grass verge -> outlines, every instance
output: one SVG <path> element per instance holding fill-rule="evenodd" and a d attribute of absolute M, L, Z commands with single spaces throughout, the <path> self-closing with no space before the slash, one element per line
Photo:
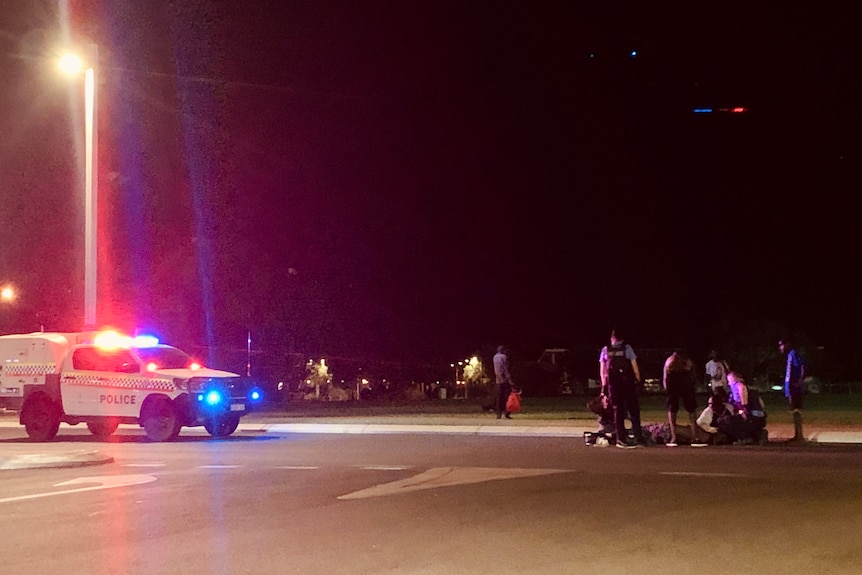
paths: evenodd
<path fill-rule="evenodd" d="M 359 401 L 337 402 L 299 401 L 265 405 L 258 417 L 320 418 L 429 415 L 464 417 L 480 415 L 487 399 L 448 399 L 444 400 L 399 401 Z M 862 426 L 862 394 L 807 394 L 804 416 L 806 423 L 840 427 Z M 565 396 L 561 397 L 522 397 L 523 410 L 518 419 L 556 420 L 561 421 L 569 419 L 591 419 L 595 417 L 586 407 L 587 396 Z M 640 397 L 642 421 L 666 421 L 664 396 L 660 394 L 646 394 Z M 770 423 L 792 423 L 792 417 L 786 408 L 783 395 L 768 393 L 763 395 Z M 698 396 L 699 411 L 706 405 L 707 395 Z"/>

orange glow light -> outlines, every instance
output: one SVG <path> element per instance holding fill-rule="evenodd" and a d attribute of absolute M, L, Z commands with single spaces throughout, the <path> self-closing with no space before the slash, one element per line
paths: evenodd
<path fill-rule="evenodd" d="M 131 346 L 132 342 L 132 338 L 126 335 L 122 335 L 115 331 L 110 330 L 101 333 L 96 336 L 94 340 L 95 345 L 103 349 L 110 349 L 127 348 Z"/>

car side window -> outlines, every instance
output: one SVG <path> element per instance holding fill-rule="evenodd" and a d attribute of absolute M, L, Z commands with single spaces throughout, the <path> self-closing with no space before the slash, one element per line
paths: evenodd
<path fill-rule="evenodd" d="M 75 370 L 92 371 L 96 369 L 96 350 L 93 348 L 80 348 L 74 351 L 72 359 L 73 367 Z"/>
<path fill-rule="evenodd" d="M 73 366 L 75 370 L 96 371 L 126 373 L 140 373 L 140 367 L 128 350 L 119 349 L 107 350 L 95 348 L 82 348 L 75 351 L 73 355 Z"/>

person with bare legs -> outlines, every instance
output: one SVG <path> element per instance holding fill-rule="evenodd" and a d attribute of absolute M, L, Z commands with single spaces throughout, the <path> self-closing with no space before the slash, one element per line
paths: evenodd
<path fill-rule="evenodd" d="M 688 414 L 688 422 L 691 434 L 691 446 L 696 447 L 701 447 L 707 444 L 699 440 L 695 414 L 697 406 L 694 379 L 694 362 L 682 351 L 674 351 L 667 359 L 664 365 L 662 382 L 667 395 L 666 402 L 670 432 L 670 438 L 666 446 L 675 448 L 678 444 L 676 430 L 677 416 L 681 401 Z"/>

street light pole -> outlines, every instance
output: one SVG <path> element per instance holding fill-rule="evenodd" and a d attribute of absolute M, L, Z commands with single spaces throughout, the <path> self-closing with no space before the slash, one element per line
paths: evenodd
<path fill-rule="evenodd" d="M 84 329 L 96 329 L 97 243 L 98 170 L 97 161 L 98 152 L 97 138 L 98 130 L 97 119 L 96 70 L 98 59 L 98 47 L 94 42 L 88 45 L 86 61 L 70 52 L 61 57 L 59 63 L 61 69 L 68 74 L 77 74 L 84 69 L 85 123 L 85 142 L 84 191 L 85 195 L 84 282 Z"/>
<path fill-rule="evenodd" d="M 85 71 L 85 240 L 85 267 L 84 321 L 85 329 L 96 329 L 97 257 L 97 200 L 98 196 L 97 119 L 96 76 L 96 65 L 98 58 L 98 48 L 96 44 L 90 44 L 89 51 L 88 66 Z"/>

